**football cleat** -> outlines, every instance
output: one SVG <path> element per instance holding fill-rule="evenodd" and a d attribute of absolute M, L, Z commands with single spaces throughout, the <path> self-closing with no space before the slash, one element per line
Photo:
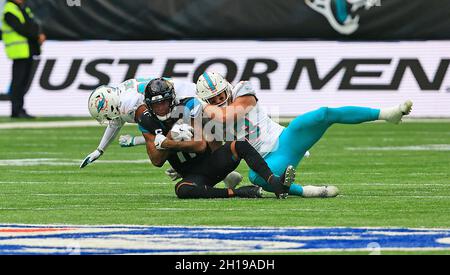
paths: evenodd
<path fill-rule="evenodd" d="M 271 186 L 273 190 L 273 191 L 278 199 L 285 199 L 288 197 L 289 191 L 291 185 L 295 180 L 295 171 L 294 167 L 290 165 L 286 169 L 284 173 L 281 177 L 276 176 L 272 176 L 269 180 L 268 182 Z"/>
<path fill-rule="evenodd" d="M 413 103 L 411 100 L 408 100 L 396 107 L 389 109 L 381 110 L 383 118 L 384 119 L 388 122 L 395 124 L 399 124 L 402 120 L 403 116 L 410 114 L 412 109 Z"/>
<path fill-rule="evenodd" d="M 250 186 L 245 186 L 235 189 L 233 189 L 233 191 L 236 197 L 245 198 L 262 198 L 262 188 L 258 186 L 252 185 L 248 185 Z"/>
<path fill-rule="evenodd" d="M 287 167 L 284 174 L 281 179 L 283 181 L 281 182 L 284 187 L 284 193 L 281 193 L 278 198 L 285 199 L 288 197 L 290 187 L 293 182 L 294 184 L 295 178 L 295 171 L 294 167 L 290 165 L 290 166 Z"/>

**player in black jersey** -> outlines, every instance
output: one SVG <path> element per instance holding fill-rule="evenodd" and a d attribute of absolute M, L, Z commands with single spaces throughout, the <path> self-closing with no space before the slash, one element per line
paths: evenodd
<path fill-rule="evenodd" d="M 167 160 L 183 179 L 174 187 L 178 198 L 222 198 L 235 197 L 256 198 L 261 197 L 261 188 L 254 186 L 245 186 L 237 189 L 225 188 L 215 188 L 214 186 L 225 178 L 228 174 L 236 169 L 241 159 L 245 160 L 248 166 L 272 185 L 278 198 L 286 198 L 290 185 L 294 181 L 295 173 L 294 167 L 288 167 L 283 175 L 279 177 L 273 174 L 262 157 L 258 153 L 247 141 L 236 141 L 228 142 L 212 151 L 211 147 L 216 147 L 202 139 L 198 140 L 192 140 L 193 134 L 202 137 L 202 129 L 194 129 L 189 125 L 192 119 L 201 114 L 201 108 L 196 108 L 194 98 L 177 99 L 172 84 L 161 77 L 150 81 L 145 90 L 145 102 L 148 109 L 141 112 L 138 121 L 140 129 L 146 139 L 147 152 L 154 166 L 161 167 Z"/>

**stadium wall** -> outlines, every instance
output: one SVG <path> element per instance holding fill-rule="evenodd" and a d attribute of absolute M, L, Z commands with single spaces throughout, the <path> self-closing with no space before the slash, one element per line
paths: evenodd
<path fill-rule="evenodd" d="M 153 40 L 180 39 L 292 39 L 359 40 L 411 40 L 450 39 L 450 18 L 448 14 L 450 7 L 450 1 L 444 0 L 284 0 L 164 0 L 135 0 L 131 1 L 115 0 L 28 0 L 38 18 L 42 18 L 44 29 L 50 39 L 67 40 Z"/>
<path fill-rule="evenodd" d="M 45 44 L 41 58 L 35 62 L 34 79 L 24 107 L 32 113 L 41 116 L 88 116 L 87 99 L 91 90 L 102 84 L 116 85 L 126 79 L 135 77 L 164 76 L 193 81 L 206 69 L 218 70 L 234 83 L 240 80 L 250 80 L 257 90 L 259 99 L 274 115 L 293 116 L 321 106 L 356 105 L 378 107 L 387 107 L 409 98 L 415 101 L 413 117 L 450 117 L 450 78 L 448 73 L 450 60 L 450 41 L 367 42 L 297 41 L 148 41 L 94 41 L 62 42 L 50 41 Z M 9 60 L 1 53 L 0 92 L 8 91 L 10 81 Z M 0 115 L 10 115 L 10 102 L 0 100 Z"/>

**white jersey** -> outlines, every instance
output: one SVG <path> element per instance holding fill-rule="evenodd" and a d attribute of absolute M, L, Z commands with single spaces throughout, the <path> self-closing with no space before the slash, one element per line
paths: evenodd
<path fill-rule="evenodd" d="M 135 113 L 138 107 L 144 104 L 144 98 L 145 88 L 152 78 L 148 79 L 131 79 L 124 82 L 118 85 L 118 89 L 120 90 L 120 100 L 121 104 L 119 109 L 120 111 L 120 119 L 124 122 L 135 123 Z M 195 84 L 191 82 L 174 80 L 170 80 L 173 84 L 177 99 L 181 99 L 187 97 L 191 97 L 195 96 L 196 88 Z"/>
<path fill-rule="evenodd" d="M 100 150 L 105 151 L 108 146 L 116 136 L 125 123 L 136 123 L 135 118 L 135 113 L 139 106 L 144 105 L 144 100 L 145 88 L 150 81 L 155 78 L 149 78 L 145 79 L 130 79 L 118 85 L 117 87 L 120 91 L 120 105 L 119 109 L 120 113 L 120 117 L 109 122 L 107 129 L 106 129 L 98 147 Z M 177 99 L 194 96 L 196 91 L 196 84 L 186 81 L 182 81 L 167 79 L 173 83 Z"/>
<path fill-rule="evenodd" d="M 284 127 L 273 121 L 265 110 L 257 103 L 247 114 L 243 120 L 237 122 L 237 125 L 235 125 L 234 134 L 237 140 L 241 140 L 245 139 L 257 150 L 260 155 L 264 157 L 271 152 L 275 151 L 278 147 L 278 143 L 279 137 L 283 131 Z M 233 102 L 239 97 L 249 95 L 257 96 L 250 82 L 246 81 L 242 81 L 236 85 L 231 94 L 232 100 Z"/>

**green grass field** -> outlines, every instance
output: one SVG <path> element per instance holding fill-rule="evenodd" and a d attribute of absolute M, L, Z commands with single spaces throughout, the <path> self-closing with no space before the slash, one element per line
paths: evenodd
<path fill-rule="evenodd" d="M 305 199 L 292 196 L 285 200 L 276 200 L 273 194 L 266 193 L 263 199 L 178 200 L 174 192 L 174 184 L 164 174 L 164 168 L 160 169 L 150 166 L 144 147 L 120 148 L 117 143 L 112 144 L 100 160 L 80 170 L 79 165 L 83 158 L 95 149 L 103 132 L 102 127 L 35 129 L 0 129 L 0 223 L 41 224 L 95 224 L 172 225 L 283 226 L 320 226 L 450 228 L 450 122 L 443 121 L 430 123 L 410 122 L 397 126 L 384 123 L 369 123 L 358 125 L 334 125 L 311 151 L 311 157 L 302 161 L 297 173 L 298 183 L 305 185 L 337 185 L 342 195 L 332 199 Z M 126 126 L 121 133 L 138 133 L 135 126 Z M 238 170 L 245 175 L 248 169 L 242 163 Z M 244 184 L 250 183 L 245 176 Z"/>

